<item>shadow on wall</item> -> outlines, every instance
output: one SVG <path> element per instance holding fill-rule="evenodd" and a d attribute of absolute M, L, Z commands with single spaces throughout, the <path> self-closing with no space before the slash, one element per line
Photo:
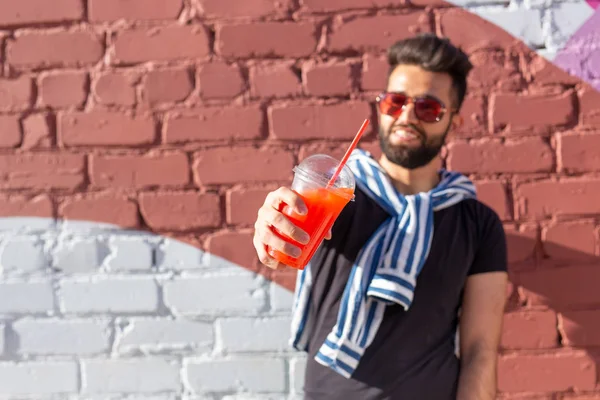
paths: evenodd
<path fill-rule="evenodd" d="M 575 391 L 579 392 L 594 391 L 600 379 L 600 291 L 598 287 L 600 280 L 600 259 L 595 253 L 595 225 L 578 223 L 541 228 L 533 226 L 516 230 L 506 228 L 509 249 L 510 281 L 502 342 L 502 353 L 499 366 L 499 389 L 503 392 L 530 392 L 539 393 Z M 572 247 L 558 244 L 556 240 L 573 243 Z"/>

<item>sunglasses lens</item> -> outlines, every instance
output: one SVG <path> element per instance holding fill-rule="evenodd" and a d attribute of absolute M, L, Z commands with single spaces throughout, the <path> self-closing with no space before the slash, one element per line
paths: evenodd
<path fill-rule="evenodd" d="M 402 108 L 406 102 L 407 96 L 400 94 L 388 94 L 383 95 L 379 103 L 380 110 L 382 114 L 388 115 L 394 118 L 399 117 L 402 112 Z"/>
<path fill-rule="evenodd" d="M 442 112 L 442 104 L 438 101 L 434 99 L 428 98 L 418 99 L 415 103 L 415 113 L 418 118 L 423 121 L 428 123 L 437 122 Z"/>

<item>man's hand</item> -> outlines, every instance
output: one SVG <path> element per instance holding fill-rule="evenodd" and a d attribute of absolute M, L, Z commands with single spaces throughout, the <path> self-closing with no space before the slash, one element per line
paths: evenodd
<path fill-rule="evenodd" d="M 274 228 L 283 235 L 288 237 L 301 244 L 307 244 L 309 240 L 309 235 L 290 221 L 285 214 L 280 211 L 282 209 L 281 205 L 286 204 L 296 213 L 302 215 L 307 213 L 306 206 L 302 198 L 290 189 L 285 187 L 281 187 L 267 195 L 264 203 L 259 210 L 257 219 L 254 226 L 255 230 L 253 241 L 254 246 L 261 263 L 270 268 L 277 269 L 284 266 L 267 253 L 267 246 L 271 248 L 294 258 L 298 257 L 301 253 L 301 249 L 277 236 L 273 231 Z"/>

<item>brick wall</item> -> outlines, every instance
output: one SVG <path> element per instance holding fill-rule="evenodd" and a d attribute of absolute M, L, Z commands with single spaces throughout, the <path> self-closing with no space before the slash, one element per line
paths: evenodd
<path fill-rule="evenodd" d="M 292 167 L 305 156 L 319 151 L 340 156 L 365 117 L 375 118 L 373 99 L 386 80 L 385 48 L 394 41 L 418 31 L 434 31 L 448 36 L 469 51 L 475 66 L 464 110 L 466 124 L 446 148 L 446 166 L 469 174 L 477 182 L 482 200 L 494 207 L 505 223 L 510 242 L 511 284 L 499 365 L 502 399 L 599 399 L 600 329 L 599 206 L 600 85 L 596 3 L 524 1 L 512 4 L 482 0 L 451 5 L 438 0 L 86 0 L 19 0 L 0 3 L 1 76 L 0 83 L 0 399 L 189 400 L 293 399 L 301 396 L 303 356 L 287 348 L 293 272 L 271 273 L 259 267 L 250 241 L 257 208 L 269 190 L 290 181 Z M 361 145 L 377 153 L 376 131 L 370 130 Z"/>

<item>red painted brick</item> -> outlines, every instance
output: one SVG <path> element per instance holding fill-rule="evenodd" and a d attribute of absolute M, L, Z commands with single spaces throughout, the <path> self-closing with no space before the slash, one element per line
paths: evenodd
<path fill-rule="evenodd" d="M 183 0 L 90 0 L 88 13 L 91 21 L 112 21 L 121 19 L 132 20 L 160 20 L 177 19 L 183 8 Z"/>
<path fill-rule="evenodd" d="M 501 343 L 501 347 L 505 349 L 527 349 L 550 348 L 558 347 L 558 339 L 557 318 L 555 312 L 551 311 L 520 311 L 505 314 L 503 322 L 503 331 Z"/>
<path fill-rule="evenodd" d="M 0 180 L 0 188 L 8 188 L 12 189 L 21 188 L 29 188 L 48 189 L 52 188 L 63 189 L 73 189 L 80 185 L 84 182 L 85 159 L 83 155 L 52 153 L 30 153 L 28 154 L 0 155 L 0 170 L 5 172 Z"/>
<path fill-rule="evenodd" d="M 404 4 L 399 0 L 303 0 L 303 4 L 308 11 L 315 12 L 319 12 L 340 11 L 354 9 L 366 9 Z"/>
<path fill-rule="evenodd" d="M 224 107 L 203 108 L 193 113 L 189 111 L 169 114 L 165 123 L 165 133 L 164 138 L 167 143 L 176 143 L 190 141 L 198 141 L 232 139 L 249 139 L 260 138 L 263 132 L 264 116 L 263 111 L 257 106 L 240 108 L 235 107 Z"/>
<path fill-rule="evenodd" d="M 440 27 L 442 35 L 449 38 L 454 44 L 469 52 L 483 48 L 504 48 L 518 41 L 503 29 L 496 25 L 491 23 L 472 12 L 458 8 L 452 8 L 446 10 L 438 11 L 437 20 Z"/>
<path fill-rule="evenodd" d="M 269 115 L 270 125 L 273 134 L 276 138 L 286 140 L 325 139 L 353 139 L 364 120 L 371 117 L 372 112 L 369 104 L 365 102 L 347 102 L 341 104 L 326 106 L 321 105 L 275 106 L 269 108 Z M 370 125 L 366 134 L 372 129 L 373 125 Z"/>
<path fill-rule="evenodd" d="M 405 14 L 380 16 L 361 18 L 357 18 L 344 23 L 332 32 L 329 39 L 329 49 L 334 52 L 343 52 L 351 50 L 359 52 L 374 51 L 384 51 L 395 42 L 401 39 L 413 36 L 416 31 L 431 31 L 427 15 L 421 12 L 410 12 Z"/>
<path fill-rule="evenodd" d="M 195 175 L 195 179 L 198 185 L 225 184 L 276 181 L 289 181 L 293 174 L 294 159 L 292 154 L 279 148 L 266 148 L 258 149 L 245 147 L 226 148 L 222 147 L 205 150 L 196 154 L 193 168 Z"/>
<path fill-rule="evenodd" d="M 523 290 L 524 298 L 532 305 L 542 305 L 554 308 L 591 306 L 600 303 L 600 292 L 597 285 L 600 280 L 600 269 L 597 264 L 585 265 L 580 263 L 562 267 L 550 267 L 541 269 L 537 271 L 524 271 L 519 273 L 518 281 Z"/>
<path fill-rule="evenodd" d="M 509 263 L 513 264 L 528 261 L 534 257 L 538 239 L 539 231 L 537 226 L 524 224 L 517 228 L 509 225 L 504 227 L 506 235 L 508 252 L 508 259 Z"/>
<path fill-rule="evenodd" d="M 216 46 L 218 53 L 227 57 L 241 57 L 245 58 L 266 56 L 301 57 L 309 55 L 315 51 L 317 46 L 317 31 L 315 25 L 311 23 L 269 22 L 259 22 L 257 23 L 247 23 L 232 25 L 224 25 L 218 30 Z"/>
<path fill-rule="evenodd" d="M 600 400 L 600 393 L 598 394 L 589 393 L 587 394 L 570 394 L 567 393 L 556 399 L 563 400 Z M 554 399 L 549 399 L 552 400 Z"/>
<path fill-rule="evenodd" d="M 526 63 L 525 71 L 528 78 L 530 80 L 537 86 L 550 85 L 555 85 L 560 84 L 569 86 L 578 84 L 582 81 L 578 76 L 569 74 L 565 71 L 535 52 L 527 51 L 527 53 L 523 55 Z"/>
<path fill-rule="evenodd" d="M 386 90 L 389 71 L 389 65 L 385 59 L 372 56 L 373 55 L 365 55 L 363 61 L 361 88 L 366 91 L 375 91 L 379 92 Z"/>
<path fill-rule="evenodd" d="M 577 215 L 596 214 L 600 213 L 600 180 L 576 179 L 564 179 L 560 181 L 542 181 L 523 184 L 518 186 L 515 194 L 519 202 L 518 212 L 520 217 L 532 217 L 541 218 L 554 215 Z"/>
<path fill-rule="evenodd" d="M 600 123 L 600 92 L 593 88 L 585 84 L 578 93 L 580 109 L 580 119 L 581 123 L 587 126 L 597 127 Z"/>
<path fill-rule="evenodd" d="M 200 0 L 200 6 L 205 17 L 212 18 L 257 18 L 276 15 L 277 16 L 285 16 L 291 8 L 291 0 L 278 1 L 268 0 Z"/>
<path fill-rule="evenodd" d="M 145 94 L 147 99 L 150 104 L 166 103 L 179 102 L 184 100 L 190 95 L 194 88 L 194 81 L 192 75 L 189 70 L 178 68 L 179 69 L 156 70 L 148 73 L 145 83 Z"/>
<path fill-rule="evenodd" d="M 600 132 L 596 133 L 589 133 L 562 133 L 558 134 L 558 144 L 559 164 L 561 171 L 576 172 L 583 172 L 600 170 L 600 156 L 596 150 L 600 147 Z"/>
<path fill-rule="evenodd" d="M 21 136 L 22 138 L 20 122 L 18 115 L 0 115 L 0 147 L 4 148 L 8 148 L 15 147 L 21 143 Z"/>
<path fill-rule="evenodd" d="M 484 182 L 476 182 L 476 186 L 479 200 L 491 207 L 499 216 L 503 220 L 511 219 L 512 215 L 509 208 L 507 192 L 504 183 L 497 181 L 486 181 Z"/>
<path fill-rule="evenodd" d="M 245 267 L 250 268 L 257 259 L 256 252 L 252 243 L 253 234 L 249 232 L 240 231 L 242 232 L 225 232 L 214 234 L 207 239 L 207 249 L 210 254 L 218 256 L 236 264 Z"/>
<path fill-rule="evenodd" d="M 561 331 L 563 339 L 563 343 L 568 346 L 583 347 L 600 346 L 600 310 L 583 310 L 581 311 L 569 311 L 563 312 L 560 318 Z"/>
<path fill-rule="evenodd" d="M 107 194 L 82 196 L 78 195 L 73 197 L 67 198 L 60 204 L 58 212 L 61 219 L 77 221 L 92 221 L 110 224 L 118 226 L 122 228 L 134 228 L 139 226 L 139 221 L 137 204 L 133 201 L 123 196 Z"/>
<path fill-rule="evenodd" d="M 469 89 L 474 90 L 482 89 L 486 90 L 490 90 L 501 82 L 510 78 L 513 74 L 517 73 L 518 66 L 502 51 L 487 50 L 473 53 L 470 58 L 474 68 L 469 75 L 468 83 Z"/>
<path fill-rule="evenodd" d="M 135 78 L 133 75 L 117 72 L 108 72 L 98 77 L 97 81 L 93 85 L 94 94 L 100 103 L 110 105 L 133 106 L 136 102 Z"/>
<path fill-rule="evenodd" d="M 32 80 L 28 77 L 23 76 L 16 79 L 0 79 L 0 111 L 25 110 L 29 108 L 32 102 L 33 94 L 33 89 Z"/>
<path fill-rule="evenodd" d="M 121 113 L 99 110 L 86 113 L 82 112 L 64 114 L 60 116 L 58 129 L 61 143 L 67 146 L 126 146 L 143 145 L 153 143 L 156 135 L 156 129 L 154 117 L 147 115 L 139 115 L 134 118 Z"/>
<path fill-rule="evenodd" d="M 241 73 L 239 66 L 232 64 L 228 64 L 221 62 L 213 62 L 203 66 L 199 73 L 199 77 L 201 96 L 208 99 L 215 98 L 232 98 L 242 93 L 246 88 L 246 83 Z"/>
<path fill-rule="evenodd" d="M 319 142 L 306 144 L 301 147 L 298 158 L 300 162 L 301 161 L 310 156 L 314 154 L 326 154 L 338 160 L 342 159 L 351 142 L 351 140 L 342 143 Z"/>
<path fill-rule="evenodd" d="M 189 180 L 189 165 L 187 155 L 180 153 L 157 153 L 145 155 L 90 155 L 90 179 L 93 186 L 106 187 L 129 188 L 140 188 L 154 186 L 178 186 L 187 184 Z"/>
<path fill-rule="evenodd" d="M 463 124 L 455 131 L 453 133 L 460 137 L 476 137 L 485 134 L 487 130 L 487 105 L 485 99 L 479 96 L 471 96 L 465 97 L 460 110 L 460 114 L 463 119 Z"/>
<path fill-rule="evenodd" d="M 350 94 L 353 89 L 353 78 L 351 65 L 347 64 L 336 64 L 332 65 L 322 64 L 316 64 L 309 63 L 304 66 L 304 80 L 306 84 L 307 93 L 313 96 L 344 96 Z"/>
<path fill-rule="evenodd" d="M 222 220 L 219 195 L 210 193 L 206 194 L 202 194 L 197 192 L 160 192 L 158 193 L 144 193 L 140 195 L 140 210 L 142 215 L 148 226 L 155 230 L 185 231 L 199 228 L 216 227 L 220 225 Z"/>
<path fill-rule="evenodd" d="M 589 390 L 594 388 L 596 381 L 596 372 L 593 359 L 584 352 L 573 352 L 561 351 L 561 352 L 533 355 L 509 355 L 500 357 L 498 365 L 498 389 L 502 392 L 542 392 L 565 391 L 570 389 Z"/>
<path fill-rule="evenodd" d="M 21 68 L 73 67 L 82 66 L 90 66 L 101 60 L 104 50 L 100 36 L 92 31 L 81 30 L 67 31 L 56 31 L 32 31 L 15 34 L 15 40 L 7 43 L 7 60 L 10 65 Z"/>
<path fill-rule="evenodd" d="M 83 5 L 81 0 L 54 0 L 51 2 L 44 0 L 21 0 L 19 1 L 6 1 L 0 2 L 0 26 L 10 26 L 30 24 L 48 23 L 52 23 L 81 20 L 83 16 Z"/>
<path fill-rule="evenodd" d="M 87 89 L 88 79 L 86 73 L 78 71 L 67 71 L 63 72 L 55 72 L 41 75 L 39 86 L 40 96 L 40 101 L 42 105 L 54 108 L 71 107 L 80 107 L 85 103 L 87 96 Z"/>
<path fill-rule="evenodd" d="M 54 120 L 49 115 L 40 113 L 36 114 L 32 114 L 23 119 L 22 123 L 23 129 L 23 141 L 21 147 L 24 150 L 47 148 L 52 147 L 54 140 L 54 134 L 55 130 L 54 125 Z"/>
<path fill-rule="evenodd" d="M 139 28 L 119 33 L 114 41 L 115 57 L 116 62 L 130 64 L 151 61 L 176 61 L 186 59 L 203 58 L 210 54 L 209 40 L 206 32 L 202 26 L 180 25 L 174 25 L 157 28 Z"/>
<path fill-rule="evenodd" d="M 227 193 L 227 222 L 231 224 L 253 224 L 256 220 L 258 210 L 264 202 L 267 195 L 271 190 L 263 189 L 239 189 L 235 190 L 232 190 Z"/>
<path fill-rule="evenodd" d="M 491 120 L 491 130 L 496 131 L 506 129 L 511 132 L 544 132 L 553 127 L 566 125 L 575 118 L 574 97 L 572 91 L 566 91 L 557 95 L 540 94 L 522 95 L 511 93 L 493 94 L 490 100 Z"/>
<path fill-rule="evenodd" d="M 250 72 L 251 90 L 254 97 L 291 97 L 300 95 L 302 92 L 302 87 L 299 76 L 292 70 L 292 65 L 288 63 L 278 64 L 257 65 L 251 68 Z"/>
<path fill-rule="evenodd" d="M 14 195 L 8 196 L 4 195 L 0 196 L 0 216 L 5 217 L 40 217 L 44 218 L 53 217 L 54 214 L 52 201 L 46 194 L 31 197 L 19 195 Z"/>
<path fill-rule="evenodd" d="M 503 143 L 496 139 L 488 139 L 474 140 L 469 143 L 465 142 L 453 142 L 448 145 L 449 154 L 447 162 L 449 168 L 467 173 L 490 173 L 505 172 L 509 173 L 530 172 L 548 172 L 552 170 L 554 163 L 553 152 L 549 144 L 539 137 L 509 140 Z"/>
<path fill-rule="evenodd" d="M 582 221 L 575 223 L 560 222 L 545 229 L 542 239 L 543 239 L 545 253 L 550 257 L 571 260 L 588 259 L 595 254 L 596 241 L 595 238 L 595 224 L 591 221 Z"/>

